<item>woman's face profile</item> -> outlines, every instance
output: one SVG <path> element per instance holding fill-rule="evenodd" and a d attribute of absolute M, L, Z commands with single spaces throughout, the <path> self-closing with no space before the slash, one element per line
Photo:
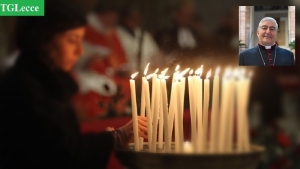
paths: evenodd
<path fill-rule="evenodd" d="M 77 61 L 80 56 L 83 55 L 84 51 L 83 49 L 82 42 L 84 35 L 85 31 L 85 27 L 80 27 L 74 29 L 68 30 L 62 33 L 55 35 L 53 39 L 48 46 L 50 51 L 50 59 L 54 65 L 56 67 L 64 71 L 70 71 L 73 67 L 74 65 Z"/>

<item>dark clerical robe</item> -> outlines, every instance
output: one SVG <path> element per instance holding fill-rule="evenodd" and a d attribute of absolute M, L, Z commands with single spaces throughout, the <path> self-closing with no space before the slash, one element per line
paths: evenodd
<path fill-rule="evenodd" d="M 239 65 L 242 66 L 293 66 L 295 65 L 295 61 L 293 53 L 290 51 L 279 47 L 275 45 L 271 46 L 270 49 L 266 49 L 266 47 L 261 45 L 259 45 L 253 48 L 244 51 L 240 53 L 239 60 Z"/>

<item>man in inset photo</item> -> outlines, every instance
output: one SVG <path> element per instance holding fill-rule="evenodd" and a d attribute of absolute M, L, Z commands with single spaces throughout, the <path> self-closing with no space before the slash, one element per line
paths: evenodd
<path fill-rule="evenodd" d="M 240 53 L 239 60 L 239 65 L 242 66 L 294 66 L 295 64 L 295 59 L 294 54 L 290 51 L 279 47 L 276 43 L 276 39 L 278 31 L 278 25 L 275 19 L 270 17 L 265 17 L 260 21 L 258 26 L 257 29 L 258 45 L 250 49 L 244 51 Z"/>

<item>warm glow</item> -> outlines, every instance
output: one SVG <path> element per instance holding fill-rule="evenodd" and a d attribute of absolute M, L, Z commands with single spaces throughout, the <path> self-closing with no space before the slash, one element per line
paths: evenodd
<path fill-rule="evenodd" d="M 171 76 L 163 76 L 164 79 L 167 79 Z"/>
<path fill-rule="evenodd" d="M 148 75 L 147 74 L 146 79 L 149 79 L 155 74 L 153 73 Z"/>
<path fill-rule="evenodd" d="M 207 74 L 206 79 L 208 79 L 211 75 L 211 69 L 210 69 Z"/>
<path fill-rule="evenodd" d="M 238 69 L 236 67 L 233 72 L 233 77 L 239 77 L 240 74 Z"/>
<path fill-rule="evenodd" d="M 131 75 L 131 77 L 133 80 L 135 77 L 139 72 L 137 72 Z"/>
<path fill-rule="evenodd" d="M 146 76 L 148 71 L 148 68 L 150 63 L 148 63 L 144 71 L 144 75 Z"/>
<path fill-rule="evenodd" d="M 192 70 L 194 69 L 190 70 L 189 75 L 192 75 L 194 71 Z"/>
<path fill-rule="evenodd" d="M 178 71 L 180 67 L 180 65 L 177 65 L 175 69 L 175 71 Z"/>
<path fill-rule="evenodd" d="M 177 74 L 175 77 L 175 82 L 179 82 L 179 81 L 182 77 L 182 75 L 181 74 Z"/>
<path fill-rule="evenodd" d="M 243 67 L 240 71 L 241 78 L 242 77 L 244 77 L 246 73 L 246 71 Z"/>
<path fill-rule="evenodd" d="M 225 70 L 224 77 L 226 78 L 230 76 L 231 74 L 231 68 L 226 68 Z"/>
<path fill-rule="evenodd" d="M 203 69 L 203 65 L 201 65 L 201 67 L 196 70 L 195 74 L 201 76 L 202 74 Z"/>
<path fill-rule="evenodd" d="M 184 142 L 185 146 L 190 146 L 190 142 L 189 141 L 185 141 L 187 142 Z"/>
<path fill-rule="evenodd" d="M 159 68 L 158 68 L 154 71 L 155 75 L 159 70 Z"/>
<path fill-rule="evenodd" d="M 220 71 L 220 67 L 217 67 L 215 74 L 215 76 L 218 76 Z"/>
<path fill-rule="evenodd" d="M 163 75 L 165 75 L 169 68 L 167 68 L 160 73 Z"/>
<path fill-rule="evenodd" d="M 188 68 L 186 69 L 180 73 L 180 75 L 181 77 L 185 75 L 190 69 L 191 68 Z"/>

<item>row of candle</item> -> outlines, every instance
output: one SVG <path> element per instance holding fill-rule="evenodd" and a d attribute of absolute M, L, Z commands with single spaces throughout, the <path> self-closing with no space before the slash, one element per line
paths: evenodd
<path fill-rule="evenodd" d="M 248 132 L 247 106 L 249 90 L 250 78 L 245 76 L 245 71 L 236 69 L 232 74 L 228 69 L 223 77 L 221 88 L 222 93 L 220 93 L 220 83 L 219 74 L 220 68 L 216 68 L 213 84 L 213 91 L 211 115 L 209 119 L 209 99 L 210 95 L 209 91 L 211 70 L 207 73 L 204 83 L 201 78 L 203 67 L 202 66 L 193 73 L 192 69 L 188 78 L 189 97 L 191 120 L 191 141 L 192 151 L 201 153 L 208 152 L 214 153 L 221 152 L 229 152 L 233 151 L 233 144 L 234 120 L 235 104 L 236 106 L 237 135 L 236 148 L 237 151 L 249 151 L 250 147 Z M 174 127 L 175 141 L 175 152 L 184 152 L 183 114 L 184 108 L 184 104 L 185 86 L 186 80 L 184 76 L 190 69 L 179 72 L 179 66 L 177 66 L 173 75 L 170 100 L 170 104 L 168 105 L 166 82 L 167 76 L 165 76 L 167 68 L 158 75 L 158 68 L 153 74 L 147 75 L 149 63 L 144 72 L 144 76 L 142 79 L 141 104 L 140 116 L 147 116 L 148 130 L 148 139 L 149 151 L 156 152 L 157 148 L 166 152 L 171 152 L 172 133 Z M 138 127 L 137 116 L 135 83 L 134 78 L 138 73 L 134 73 L 130 82 L 132 105 L 132 113 L 134 132 L 134 148 L 136 152 L 143 148 L 143 139 L 138 137 Z M 151 105 L 150 103 L 149 80 L 152 76 L 152 82 Z M 221 97 L 221 105 L 220 102 L 220 95 Z"/>

